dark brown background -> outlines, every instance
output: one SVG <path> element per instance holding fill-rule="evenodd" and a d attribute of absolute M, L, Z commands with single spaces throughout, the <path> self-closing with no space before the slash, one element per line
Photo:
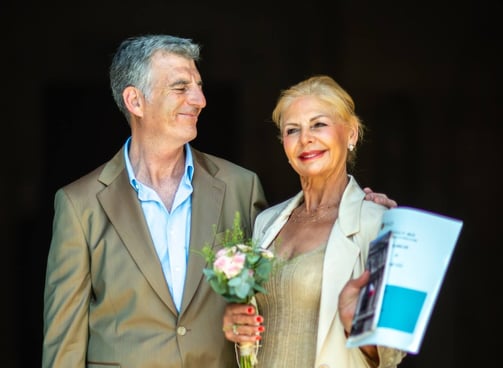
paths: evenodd
<path fill-rule="evenodd" d="M 401 367 L 408 368 L 486 367 L 500 360 L 498 339 L 501 315 L 499 262 L 496 257 L 501 247 L 501 192 L 498 178 L 501 170 L 501 39 L 499 35 L 502 9 L 499 1 L 442 2 L 322 1 L 299 2 L 250 2 L 216 3 L 212 1 L 171 2 L 156 0 L 90 1 L 61 3 L 8 0 L 0 5 L 2 80 L 2 210 L 0 217 L 2 228 L 2 367 L 40 367 L 45 264 L 51 232 L 52 202 L 55 190 L 106 160 L 121 147 L 128 134 L 126 123 L 115 107 L 108 86 L 108 68 L 112 54 L 122 39 L 136 34 L 164 32 L 192 38 L 203 45 L 201 69 L 208 105 L 200 119 L 196 147 L 228 158 L 259 173 L 271 204 L 283 200 L 300 189 L 296 176 L 288 166 L 269 116 L 280 90 L 314 73 L 328 73 L 341 83 L 356 100 L 357 111 L 369 128 L 354 174 L 361 184 L 387 194 L 403 205 L 415 206 L 462 219 L 464 226 L 419 355 L 408 357 Z"/>

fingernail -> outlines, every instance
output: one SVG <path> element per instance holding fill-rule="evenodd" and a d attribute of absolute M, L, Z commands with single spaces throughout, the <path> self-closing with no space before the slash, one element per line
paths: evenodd
<path fill-rule="evenodd" d="M 264 326 L 259 326 L 258 329 L 259 332 L 263 332 L 265 330 Z"/>
<path fill-rule="evenodd" d="M 253 308 L 252 307 L 248 307 L 247 312 L 250 314 L 254 313 L 253 312 Z"/>
<path fill-rule="evenodd" d="M 255 340 L 258 341 L 262 339 L 263 338 L 259 335 L 255 337 Z"/>
<path fill-rule="evenodd" d="M 263 318 L 261 316 L 257 316 L 256 319 L 256 320 L 258 323 L 262 323 L 263 322 Z"/>

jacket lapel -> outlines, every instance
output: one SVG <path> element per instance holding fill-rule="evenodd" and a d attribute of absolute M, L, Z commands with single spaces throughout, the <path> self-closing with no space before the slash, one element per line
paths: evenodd
<path fill-rule="evenodd" d="M 205 158 L 199 151 L 192 149 L 192 153 L 194 160 L 194 169 L 192 203 L 192 207 L 189 255 L 182 307 L 182 312 L 189 305 L 195 294 L 197 289 L 201 282 L 205 282 L 202 270 L 206 266 L 206 262 L 204 258 L 200 253 L 205 244 L 212 244 L 215 237 L 214 229 L 214 225 L 218 227 L 220 220 L 215 214 L 221 214 L 226 186 L 224 182 L 214 177 L 219 168 Z"/>
<path fill-rule="evenodd" d="M 111 161 L 106 164 L 100 176 L 99 180 L 105 184 L 106 188 L 98 194 L 98 199 L 113 226 L 116 230 L 124 245 L 142 273 L 153 289 L 173 313 L 177 315 L 177 312 L 168 289 L 145 219 L 135 191 L 130 185 L 123 157 L 123 148 Z"/>
<path fill-rule="evenodd" d="M 317 350 L 318 354 L 329 331 L 333 326 L 333 321 L 335 320 L 338 309 L 338 297 L 343 287 L 349 279 L 353 277 L 352 273 L 356 262 L 360 252 L 358 247 L 351 241 L 351 236 L 358 232 L 360 228 L 359 218 L 360 220 L 361 202 L 363 201 L 364 193 L 358 186 L 355 180 L 350 175 L 350 181 L 343 195 L 339 210 L 339 216 L 332 229 L 328 242 L 324 259 L 320 308 Z"/>
<path fill-rule="evenodd" d="M 254 236 L 254 240 L 259 241 L 262 248 L 266 248 L 270 246 L 287 221 L 291 213 L 299 204 L 303 199 L 303 193 L 300 192 L 289 200 L 283 202 L 283 205 L 276 206 L 274 213 L 270 213 L 265 221 L 258 231 L 262 230 L 263 232 L 259 234 L 255 231 Z"/>

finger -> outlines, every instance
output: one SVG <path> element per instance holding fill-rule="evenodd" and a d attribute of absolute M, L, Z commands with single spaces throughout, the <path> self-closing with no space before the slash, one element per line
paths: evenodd
<path fill-rule="evenodd" d="M 388 203 L 387 207 L 392 208 L 394 208 L 398 206 L 398 204 L 395 200 L 389 199 L 388 198 Z"/>
<path fill-rule="evenodd" d="M 265 326 L 256 324 L 252 325 L 235 323 L 232 324 L 228 324 L 223 326 L 222 331 L 226 333 L 226 335 L 228 334 L 239 335 L 246 335 L 250 336 L 257 335 L 265 331 Z"/>
<path fill-rule="evenodd" d="M 234 335 L 239 335 L 239 332 L 238 327 L 240 327 L 236 324 L 233 324 L 232 327 L 232 331 Z"/>
<path fill-rule="evenodd" d="M 370 272 L 369 270 L 365 270 L 359 277 L 355 279 L 357 285 L 361 287 L 367 284 L 370 278 Z"/>
<path fill-rule="evenodd" d="M 263 323 L 263 317 L 260 315 L 246 315 L 241 314 L 237 315 L 233 315 L 232 318 L 224 318 L 224 325 L 229 325 L 236 324 L 241 326 L 245 326 L 256 327 Z"/>
<path fill-rule="evenodd" d="M 238 318 L 242 316 L 251 316 L 255 315 L 255 309 L 252 305 L 236 304 L 228 304 L 226 307 L 225 311 L 224 316 L 233 319 Z"/>
<path fill-rule="evenodd" d="M 386 194 L 381 193 L 367 192 L 369 193 L 365 194 L 365 199 L 366 199 L 385 206 L 385 207 L 392 208 L 397 207 L 398 204 L 395 200 L 388 198 Z"/>
<path fill-rule="evenodd" d="M 240 333 L 239 334 L 238 325 L 236 324 L 226 324 L 222 329 L 223 331 L 227 340 L 234 342 L 239 342 L 238 337 Z"/>
<path fill-rule="evenodd" d="M 224 325 L 222 329 L 222 331 L 226 333 L 233 330 L 233 325 L 231 324 L 227 324 L 229 325 Z"/>
<path fill-rule="evenodd" d="M 387 195 L 382 193 L 369 192 L 366 194 L 366 198 L 376 199 L 381 200 L 386 200 L 388 199 Z"/>
<path fill-rule="evenodd" d="M 384 195 L 383 195 L 376 197 L 376 201 L 380 204 L 381 204 L 389 208 L 392 208 L 397 207 L 397 202 L 394 200 L 390 199 Z"/>
<path fill-rule="evenodd" d="M 226 336 L 231 335 L 228 339 L 235 342 L 253 342 L 261 340 L 261 334 L 264 330 L 264 326 L 258 326 L 256 327 L 240 325 L 237 324 L 232 326 L 232 331 L 228 332 Z"/>

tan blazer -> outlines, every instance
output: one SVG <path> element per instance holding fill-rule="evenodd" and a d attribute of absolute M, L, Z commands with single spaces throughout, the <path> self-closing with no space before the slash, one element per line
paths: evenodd
<path fill-rule="evenodd" d="M 351 349 L 345 347 L 346 340 L 343 327 L 338 315 L 338 297 L 341 290 L 347 281 L 360 275 L 364 270 L 370 241 L 374 239 L 380 229 L 382 215 L 387 208 L 364 199 L 365 194 L 353 177 L 349 176 L 349 183 L 345 190 L 340 204 L 339 215 L 330 234 L 326 250 L 323 268 L 321 298 L 319 316 L 318 334 L 317 338 L 313 336 L 313 343 L 317 346 L 316 362 L 315 367 L 324 368 L 344 368 L 371 367 L 360 350 L 356 348 Z M 276 237 L 292 212 L 303 200 L 303 193 L 299 191 L 297 195 L 262 212 L 257 218 L 254 229 L 254 241 L 264 247 L 268 247 Z M 394 349 L 379 347 L 381 363 L 379 367 L 395 367 L 402 358 L 403 353 Z"/>
<path fill-rule="evenodd" d="M 169 368 L 194 367 L 217 368 L 236 366 L 234 346 L 225 339 L 222 330 L 222 319 L 225 301 L 211 289 L 203 278 L 204 258 L 195 252 L 214 239 L 213 225 L 217 224 L 217 233 L 232 228 L 235 212 L 240 211 L 245 232 L 250 236 L 253 222 L 257 214 L 267 206 L 262 186 L 256 174 L 222 159 L 192 149 L 194 161 L 191 234 L 187 275 L 181 311 L 178 315 L 171 297 L 135 191 L 131 187 L 125 167 L 122 150 L 110 161 L 89 174 L 57 191 L 55 198 L 55 213 L 52 238 L 48 258 L 44 299 L 44 317 L 43 368 L 112 368 Z"/>

